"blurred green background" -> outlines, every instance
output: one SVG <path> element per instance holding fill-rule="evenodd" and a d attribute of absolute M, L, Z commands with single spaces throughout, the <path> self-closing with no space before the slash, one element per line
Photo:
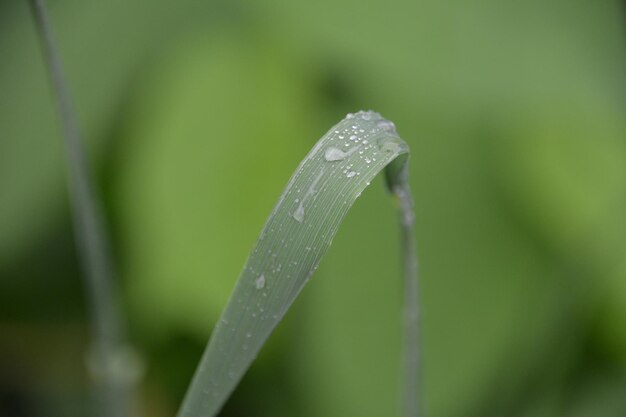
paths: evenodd
<path fill-rule="evenodd" d="M 626 5 L 623 1 L 543 0 L 278 1 L 49 0 L 51 16 L 109 222 L 131 339 L 141 354 L 146 370 L 138 401 L 147 417 L 173 416 L 222 307 L 265 220 L 295 167 L 320 136 L 349 111 L 372 108 L 394 121 L 412 150 L 411 178 L 415 195 L 422 288 L 425 408 L 429 417 L 624 417 L 626 413 Z M 61 140 L 40 51 L 26 1 L 0 0 L 0 416 L 88 416 L 88 381 L 83 360 L 88 344 L 85 304 L 71 230 Z M 322 265 L 221 414 L 225 416 L 380 417 L 398 414 L 402 291 L 395 214 L 379 179 L 352 209 Z"/>

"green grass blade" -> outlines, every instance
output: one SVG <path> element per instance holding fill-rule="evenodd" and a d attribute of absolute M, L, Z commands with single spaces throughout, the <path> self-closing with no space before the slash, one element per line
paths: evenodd
<path fill-rule="evenodd" d="M 388 183 L 391 191 L 399 196 L 401 211 L 410 222 L 403 221 L 402 225 L 412 225 L 412 212 L 406 179 L 408 147 L 397 134 L 394 125 L 375 112 L 360 112 L 354 115 L 350 114 L 322 137 L 297 168 L 266 223 L 255 247 L 250 254 L 242 273 L 208 344 L 179 413 L 180 417 L 209 417 L 217 414 L 262 347 L 264 343 L 316 269 L 349 209 L 374 177 L 386 167 Z M 407 357 L 417 353 L 416 345 L 407 349 Z M 411 335 L 407 340 L 407 346 L 417 342 Z M 410 363 L 417 365 L 417 360 L 411 357 Z M 408 401 L 416 399 L 415 391 Z M 418 316 L 410 312 L 407 317 Z M 413 365 L 406 367 L 414 372 Z M 409 267 L 406 272 L 417 270 Z M 416 376 L 415 383 L 410 389 L 416 389 Z M 414 251 L 412 244 L 407 250 Z"/>

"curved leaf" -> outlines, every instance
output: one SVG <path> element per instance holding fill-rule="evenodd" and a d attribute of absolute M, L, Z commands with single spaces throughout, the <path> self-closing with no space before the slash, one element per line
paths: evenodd
<path fill-rule="evenodd" d="M 391 190 L 402 199 L 407 191 L 404 172 L 409 147 L 398 137 L 394 125 L 372 111 L 350 114 L 322 137 L 297 168 L 265 225 L 257 243 L 249 257 L 238 282 L 208 344 L 179 413 L 181 417 L 213 416 L 217 414 L 262 347 L 264 343 L 316 269 L 350 207 L 377 174 L 389 165 L 388 178 Z"/>

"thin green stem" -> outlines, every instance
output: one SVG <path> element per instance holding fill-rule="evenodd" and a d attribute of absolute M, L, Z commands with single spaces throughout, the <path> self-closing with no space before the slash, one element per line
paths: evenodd
<path fill-rule="evenodd" d="M 404 344 L 402 378 L 402 417 L 421 417 L 423 410 L 421 387 L 420 315 L 418 265 L 415 235 L 415 218 L 412 195 L 409 184 L 408 153 L 395 160 L 386 167 L 386 179 L 388 190 L 397 198 L 401 240 L 405 294 L 404 317 Z"/>
<path fill-rule="evenodd" d="M 404 334 L 404 360 L 403 377 L 404 382 L 403 403 L 403 417 L 419 417 L 421 405 L 420 368 L 420 343 L 418 267 L 414 225 L 415 221 L 412 198 L 408 182 L 402 182 L 394 187 L 393 191 L 399 200 L 399 210 L 401 234 L 401 243 L 403 256 L 405 287 Z"/>
<path fill-rule="evenodd" d="M 111 417 L 130 416 L 131 380 L 136 379 L 137 367 L 133 367 L 133 357 L 123 341 L 118 300 L 115 291 L 112 268 L 109 251 L 98 203 L 92 190 L 89 172 L 76 117 L 71 102 L 69 90 L 63 74 L 60 56 L 54 41 L 51 26 L 43 0 L 30 0 L 33 17 L 43 51 L 54 95 L 56 108 L 60 119 L 67 157 L 68 179 L 75 235 L 84 278 L 91 323 L 92 341 L 89 363 L 95 380 L 96 410 L 97 414 Z"/>

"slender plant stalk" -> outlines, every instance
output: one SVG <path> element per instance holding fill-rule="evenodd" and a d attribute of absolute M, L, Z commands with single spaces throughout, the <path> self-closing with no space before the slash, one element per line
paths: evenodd
<path fill-rule="evenodd" d="M 396 197 L 399 219 L 404 280 L 404 344 L 402 378 L 402 417 L 418 417 L 422 415 L 421 378 L 420 325 L 418 263 L 415 236 L 415 217 L 413 205 L 413 200 L 409 185 L 408 154 L 404 154 L 392 161 L 386 168 L 386 180 L 389 191 Z"/>
<path fill-rule="evenodd" d="M 411 196 L 408 185 L 400 187 L 395 193 L 400 198 L 401 212 L 401 238 L 403 254 L 405 285 L 405 324 L 404 336 L 405 340 L 404 365 L 404 416 L 409 417 L 419 417 L 421 414 L 420 410 L 422 403 L 420 396 L 421 392 L 420 376 L 420 333 L 419 290 L 417 256 L 414 227 L 414 219 Z"/>
<path fill-rule="evenodd" d="M 54 41 L 51 26 L 43 0 L 30 0 L 31 9 L 43 51 L 55 99 L 56 108 L 60 119 L 67 159 L 68 181 L 75 236 L 83 273 L 91 322 L 92 344 L 88 362 L 94 377 L 95 411 L 98 415 L 110 417 L 131 416 L 131 380 L 134 376 L 132 356 L 123 340 L 118 299 L 116 295 L 109 249 L 98 202 L 92 189 L 89 171 L 83 148 L 76 116 L 72 107 L 69 90 L 64 77 L 59 53 Z"/>
<path fill-rule="evenodd" d="M 404 342 L 403 395 L 403 412 L 405 417 L 417 417 L 421 416 L 420 379 L 420 325 L 418 272 L 417 253 L 415 239 L 413 202 L 408 183 L 403 181 L 394 187 L 393 192 L 399 200 L 399 210 L 403 264 L 403 269 L 405 281 Z"/>

